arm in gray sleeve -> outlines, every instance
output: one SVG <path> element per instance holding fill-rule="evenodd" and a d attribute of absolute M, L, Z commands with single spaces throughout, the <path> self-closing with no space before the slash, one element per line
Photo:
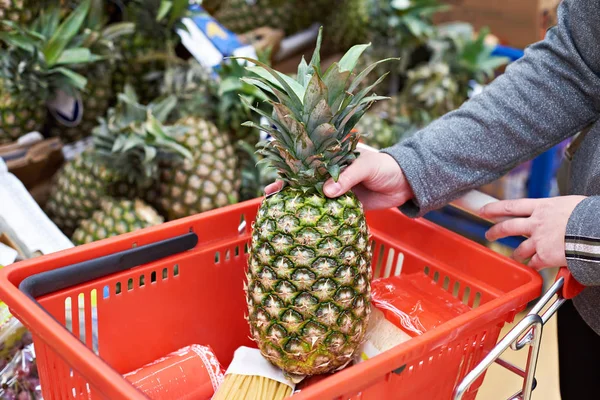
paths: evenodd
<path fill-rule="evenodd" d="M 402 207 L 403 212 L 412 217 L 420 216 L 433 209 L 439 208 L 470 190 L 497 179 L 519 164 L 534 157 L 574 134 L 598 118 L 600 111 L 600 0 L 564 0 L 559 7 L 558 24 L 547 32 L 546 38 L 526 49 L 524 57 L 513 63 L 481 93 L 470 100 L 457 110 L 447 114 L 410 138 L 382 151 L 394 157 L 404 172 L 415 194 L 414 198 Z"/>
<path fill-rule="evenodd" d="M 572 213 L 567 224 L 565 240 L 565 253 L 567 261 L 567 266 L 573 276 L 577 281 L 586 286 L 600 286 L 600 225 L 597 218 L 600 214 L 600 196 L 591 196 L 580 202 Z"/>

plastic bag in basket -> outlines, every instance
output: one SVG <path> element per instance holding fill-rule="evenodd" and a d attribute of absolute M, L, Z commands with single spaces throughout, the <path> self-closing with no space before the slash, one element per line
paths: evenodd
<path fill-rule="evenodd" d="M 0 399 L 7 400 L 37 400 L 42 399 L 42 395 L 33 344 L 29 344 L 17 351 L 14 356 L 10 361 L 4 360 L 0 360 Z"/>
<path fill-rule="evenodd" d="M 470 311 L 470 307 L 464 304 L 422 273 L 411 274 L 373 280 L 372 286 L 372 299 L 374 306 L 383 311 L 385 318 L 402 329 L 412 337 L 420 335 L 460 315 Z"/>
<path fill-rule="evenodd" d="M 168 355 L 124 376 L 130 383 L 152 400 L 182 399 L 189 400 L 210 400 L 217 388 L 222 384 L 224 377 L 224 371 L 213 352 L 209 346 L 192 345 L 183 348 Z"/>

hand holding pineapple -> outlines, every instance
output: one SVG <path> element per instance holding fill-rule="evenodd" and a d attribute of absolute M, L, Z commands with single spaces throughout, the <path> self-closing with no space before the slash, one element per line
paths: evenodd
<path fill-rule="evenodd" d="M 352 191 L 362 203 L 365 210 L 383 209 L 400 206 L 413 197 L 412 190 L 397 162 L 388 154 L 370 151 L 362 151 L 361 156 L 344 171 L 336 182 L 332 179 L 327 180 L 323 189 L 326 196 L 333 198 L 338 197 Z M 267 195 L 281 190 L 283 186 L 283 181 L 277 181 L 264 188 Z"/>

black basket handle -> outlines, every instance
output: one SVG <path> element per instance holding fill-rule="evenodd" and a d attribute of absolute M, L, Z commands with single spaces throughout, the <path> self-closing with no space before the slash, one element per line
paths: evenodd
<path fill-rule="evenodd" d="M 183 235 L 142 246 L 126 250 L 105 256 L 33 275 L 23 280 L 19 286 L 19 290 L 37 303 L 36 298 L 78 285 L 116 273 L 120 272 L 170 256 L 192 249 L 198 244 L 198 236 L 194 233 L 188 233 Z"/>

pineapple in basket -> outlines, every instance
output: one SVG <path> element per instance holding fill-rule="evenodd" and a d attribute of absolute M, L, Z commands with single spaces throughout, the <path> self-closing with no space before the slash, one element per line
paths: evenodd
<path fill-rule="evenodd" d="M 80 68 L 75 70 L 87 78 L 87 84 L 81 95 L 81 101 L 82 111 L 81 120 L 74 124 L 65 124 L 61 121 L 53 120 L 49 132 L 54 136 L 58 136 L 67 144 L 81 139 L 90 136 L 93 129 L 98 124 L 98 119 L 106 114 L 114 96 L 112 85 L 112 78 L 119 55 L 118 49 L 114 42 L 133 33 L 135 25 L 127 22 L 108 24 L 105 8 L 105 0 L 92 0 L 91 9 L 84 26 L 83 32 L 74 38 L 73 42 L 79 47 L 88 48 L 95 54 L 101 55 L 103 59 L 86 68 Z"/>
<path fill-rule="evenodd" d="M 131 84 L 140 98 L 140 102 L 144 104 L 158 97 L 162 75 L 171 61 L 176 62 L 180 61 L 176 55 L 175 50 L 180 40 L 176 32 L 177 28 L 181 26 L 181 20 L 187 15 L 189 0 L 129 0 L 124 13 L 124 21 L 136 23 L 135 33 L 131 36 L 119 41 L 118 44 L 122 57 L 118 64 L 113 79 L 113 86 L 115 93 L 121 93 L 126 83 Z"/>
<path fill-rule="evenodd" d="M 100 202 L 100 209 L 94 212 L 91 218 L 81 221 L 78 227 L 74 232 L 72 240 L 75 245 L 80 245 L 131 232 L 141 229 L 161 224 L 165 221 L 157 212 L 157 211 L 139 199 L 132 200 L 124 199 L 103 198 Z"/>
<path fill-rule="evenodd" d="M 93 131 L 93 146 L 64 165 L 54 177 L 54 184 L 45 208 L 46 213 L 67 236 L 71 237 L 80 221 L 91 218 L 94 212 L 99 209 L 101 199 L 107 196 L 119 198 L 143 198 L 156 183 L 159 175 L 159 164 L 164 161 L 186 157 L 191 159 L 191 153 L 184 147 L 177 143 L 177 138 L 187 132 L 181 125 L 162 125 L 176 105 L 176 99 L 168 97 L 145 106 L 140 104 L 136 95 L 130 86 L 126 86 L 125 93 L 119 95 L 117 105 L 109 110 L 107 115 Z"/>
<path fill-rule="evenodd" d="M 4 32 L 0 38 L 7 47 L 0 55 L 0 144 L 17 140 L 21 136 L 32 131 L 42 131 L 46 121 L 46 103 L 59 90 L 72 95 L 85 88 L 87 81 L 85 77 L 75 72 L 73 68 L 94 63 L 100 58 L 88 49 L 76 46 L 71 41 L 78 33 L 89 10 L 89 0 L 84 2 L 76 9 L 61 20 L 57 8 L 50 8 L 43 13 L 29 26 L 22 26 L 12 22 L 2 21 L 4 25 L 10 28 L 10 32 Z"/>
<path fill-rule="evenodd" d="M 331 200 L 321 192 L 325 181 L 331 177 L 336 181 L 342 171 L 356 159 L 359 134 L 353 127 L 374 102 L 386 98 L 374 95 L 367 96 L 372 88 L 357 90 L 358 83 L 373 69 L 373 65 L 360 73 L 354 73 L 357 60 L 368 45 L 358 45 L 349 50 L 340 61 L 324 71 L 320 68 L 320 31 L 315 52 L 309 65 L 302 58 L 296 81 L 252 59 L 258 66 L 249 68 L 261 78 L 245 78 L 265 91 L 271 98 L 273 114 L 263 113 L 270 123 L 260 127 L 274 138 L 259 145 L 259 152 L 275 168 L 286 185 L 281 191 L 266 198 L 261 204 L 253 229 L 247 276 L 246 296 L 251 334 L 265 357 L 288 374 L 304 376 L 332 372 L 347 365 L 364 337 L 370 313 L 371 254 L 369 243 L 369 232 L 361 203 L 352 192 Z"/>

